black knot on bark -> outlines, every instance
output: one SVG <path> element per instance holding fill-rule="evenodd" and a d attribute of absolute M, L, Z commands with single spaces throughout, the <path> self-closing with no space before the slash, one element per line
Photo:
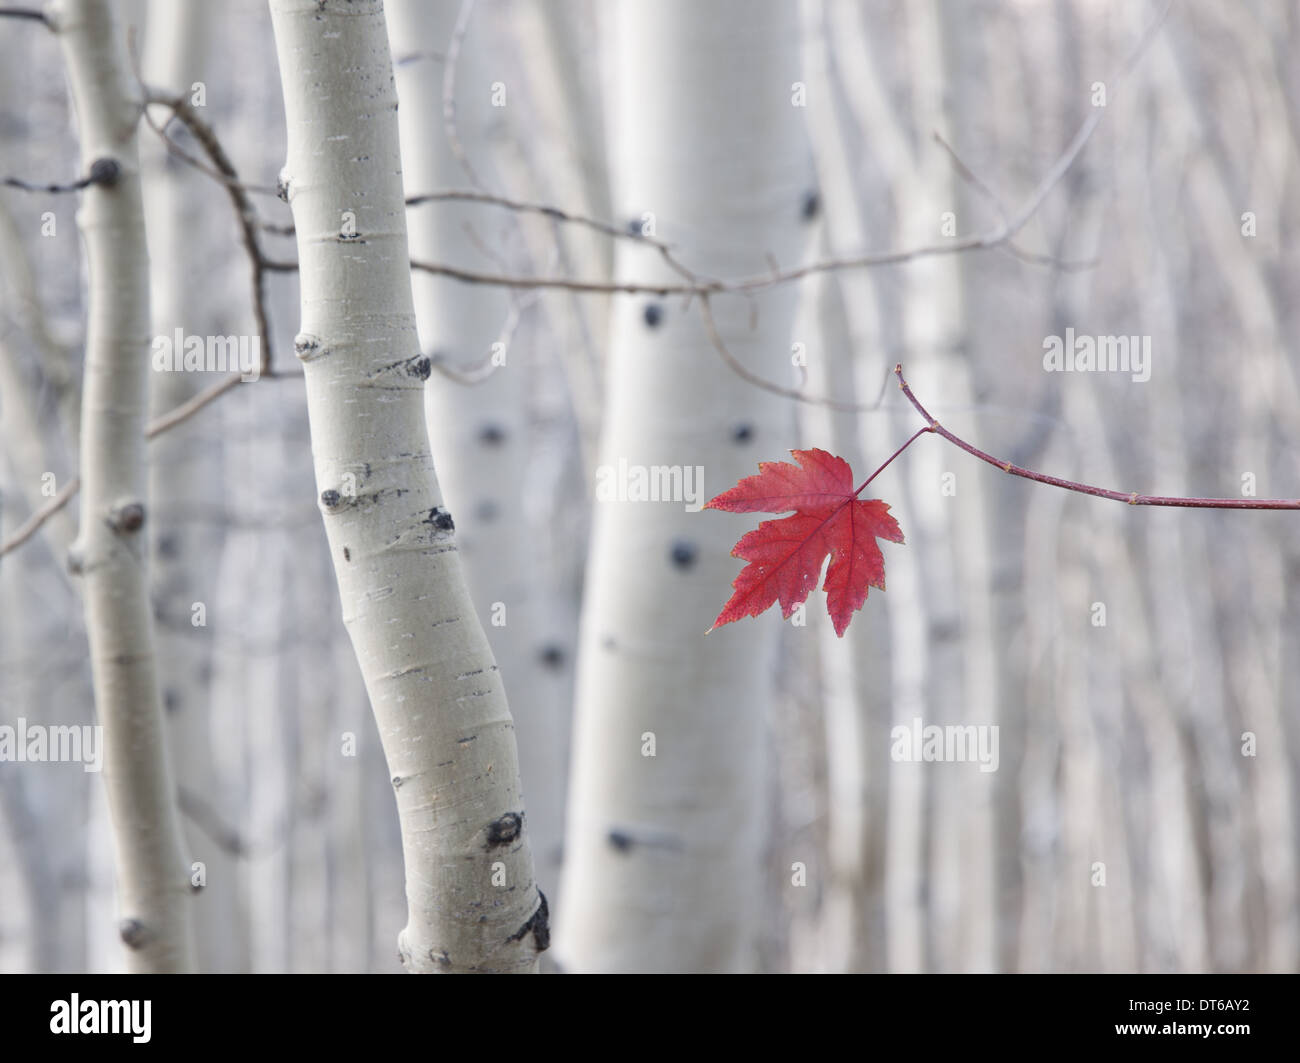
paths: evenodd
<path fill-rule="evenodd" d="M 743 423 L 735 426 L 732 432 L 732 441 L 738 444 L 743 444 L 749 442 L 753 436 L 753 429 L 749 424 Z"/>
<path fill-rule="evenodd" d="M 550 940 L 549 927 L 549 906 L 544 894 L 539 887 L 538 891 L 539 903 L 538 907 L 520 929 L 510 936 L 509 941 L 521 940 L 525 935 L 532 932 L 537 953 L 544 951 L 549 947 Z"/>
<path fill-rule="evenodd" d="M 563 648 L 556 644 L 548 644 L 542 648 L 539 655 L 542 662 L 545 666 L 551 669 L 558 669 L 563 664 L 565 656 Z"/>
<path fill-rule="evenodd" d="M 480 443 L 486 446 L 493 447 L 501 445 L 506 439 L 507 432 L 502 426 L 495 424 L 486 424 L 479 431 L 478 438 Z"/>
<path fill-rule="evenodd" d="M 339 506 L 342 497 L 338 491 L 333 489 L 327 489 L 320 494 L 320 503 L 327 509 L 333 509 Z"/>
<path fill-rule="evenodd" d="M 693 565 L 697 557 L 698 552 L 694 544 L 684 540 L 678 540 L 672 544 L 670 552 L 670 559 L 675 566 L 682 569 L 688 569 Z"/>
<path fill-rule="evenodd" d="M 455 525 L 452 516 L 448 510 L 441 506 L 437 506 L 430 510 L 429 515 L 424 522 L 430 524 L 439 530 L 446 531 L 454 530 Z"/>
<path fill-rule="evenodd" d="M 808 222 L 816 218 L 820 212 L 821 203 L 819 191 L 811 190 L 804 194 L 801 204 L 800 214 L 803 221 Z"/>
<path fill-rule="evenodd" d="M 115 185 L 121 174 L 121 168 L 117 161 L 110 157 L 103 157 L 95 160 L 90 167 L 89 176 L 89 183 L 109 187 Z"/>
<path fill-rule="evenodd" d="M 643 313 L 643 318 L 646 326 L 653 329 L 657 327 L 661 322 L 663 318 L 663 309 L 661 305 L 657 303 L 648 303 L 645 307 Z"/>
<path fill-rule="evenodd" d="M 127 947 L 133 950 L 137 950 L 143 947 L 148 941 L 150 937 L 148 929 L 142 921 L 132 918 L 127 918 L 119 922 L 118 930 L 120 938 Z"/>
<path fill-rule="evenodd" d="M 135 501 L 118 504 L 110 511 L 108 519 L 109 526 L 117 533 L 132 533 L 138 531 L 145 523 L 145 507 L 141 502 Z"/>
<path fill-rule="evenodd" d="M 522 831 L 524 813 L 520 812 L 507 812 L 487 826 L 487 843 L 490 848 L 508 844 L 516 840 Z"/>
<path fill-rule="evenodd" d="M 320 347 L 320 342 L 317 337 L 306 333 L 300 333 L 294 337 L 294 350 L 297 357 L 302 361 L 306 361 L 313 357 Z"/>

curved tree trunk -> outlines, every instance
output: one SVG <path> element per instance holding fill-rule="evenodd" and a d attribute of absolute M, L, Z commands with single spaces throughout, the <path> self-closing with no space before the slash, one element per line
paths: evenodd
<path fill-rule="evenodd" d="M 112 159 L 119 172 L 113 184 L 88 187 L 78 217 L 89 261 L 90 299 L 82 420 L 82 522 L 74 552 L 85 579 L 85 605 L 97 710 L 103 728 L 105 780 L 115 839 L 121 934 L 131 972 L 184 972 L 192 967 L 189 880 L 155 670 L 151 617 L 145 577 L 145 422 L 149 363 L 148 267 L 136 142 L 138 110 L 129 90 L 124 40 L 104 0 L 70 0 L 53 14 L 67 64 L 77 113 L 83 172 L 98 160 Z"/>
<path fill-rule="evenodd" d="M 421 273 L 413 277 L 417 320 L 424 348 L 466 374 L 492 358 L 496 342 L 505 361 L 480 383 L 465 384 L 433 372 L 425 391 L 426 424 L 438 461 L 439 481 L 454 512 L 466 575 L 479 615 L 491 617 L 488 636 L 511 693 L 538 882 L 554 901 L 562 833 L 562 774 L 557 675 L 544 652 L 534 538 L 522 509 L 531 467 L 528 410 L 531 366 L 505 329 L 512 314 L 512 295 L 501 289 Z M 465 186 L 467 179 L 446 141 L 442 113 L 443 68 L 428 53 L 446 54 L 457 16 L 457 5 L 398 0 L 387 7 L 399 91 L 404 177 L 412 195 Z M 475 269 L 487 267 L 481 241 L 511 219 L 498 206 L 435 202 L 413 207 L 408 219 L 413 258 Z M 460 49 L 455 79 L 459 138 L 479 174 L 490 175 L 494 169 L 487 139 L 494 68 L 486 51 L 484 27 L 473 22 Z"/>
<path fill-rule="evenodd" d="M 527 972 L 536 970 L 538 952 L 547 945 L 546 904 L 536 889 L 520 793 L 514 733 L 501 679 L 462 577 L 451 515 L 443 506 L 425 431 L 422 394 L 431 367 L 419 351 L 411 289 L 395 96 L 382 4 L 369 0 L 341 9 L 304 0 L 273 0 L 271 8 L 288 123 L 288 158 L 281 182 L 294 216 L 299 256 L 302 320 L 295 348 L 304 366 L 317 486 L 347 625 L 381 734 L 401 819 L 409 919 L 398 940 L 403 963 L 412 972 Z"/>

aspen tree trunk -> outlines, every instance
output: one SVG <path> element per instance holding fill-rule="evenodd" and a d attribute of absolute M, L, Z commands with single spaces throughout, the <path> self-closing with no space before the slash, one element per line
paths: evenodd
<path fill-rule="evenodd" d="M 49 9 L 65 55 L 77 115 L 83 172 L 98 160 L 111 159 L 118 168 L 115 182 L 86 188 L 78 217 L 88 256 L 90 285 L 81 450 L 82 522 L 74 552 L 85 579 L 85 606 L 98 717 L 103 726 L 104 772 L 115 843 L 121 933 L 131 972 L 184 972 L 192 968 L 189 881 L 156 677 L 151 620 L 145 576 L 145 443 L 143 431 L 147 400 L 149 305 L 147 258 L 136 146 L 137 104 L 130 94 L 124 40 L 104 0 L 67 0 Z"/>
<path fill-rule="evenodd" d="M 927 724 L 997 727 L 997 681 L 988 597 L 990 556 L 982 474 L 966 465 L 957 473 L 953 449 L 927 445 L 905 465 L 916 510 L 916 560 L 935 612 L 929 633 L 932 656 Z M 923 768 L 928 779 L 930 830 L 927 953 L 932 970 L 988 972 L 995 968 L 994 775 L 973 766 L 930 765 Z M 917 145 L 917 174 L 900 191 L 898 200 L 903 247 L 942 237 L 945 210 L 958 215 L 958 231 L 971 231 L 978 226 L 960 210 L 954 166 L 930 135 L 936 128 L 953 140 L 951 116 L 962 93 L 957 76 L 962 38 L 959 9 L 937 0 L 907 6 L 913 129 Z M 976 374 L 970 362 L 963 258 L 940 255 L 905 266 L 903 321 L 906 359 L 948 408 L 968 406 L 975 398 Z"/>
<path fill-rule="evenodd" d="M 0 883 L 0 895 L 20 898 L 0 929 L 8 957 L 25 950 L 31 961 L 15 964 L 0 956 L 0 970 L 57 972 L 85 970 L 86 786 L 67 786 L 63 778 L 49 773 L 7 769 L 0 771 L 0 796 L 11 831 L 13 859 L 6 871 L 21 877 L 22 889 Z M 82 726 L 94 722 L 89 667 L 69 637 L 69 619 L 82 609 L 79 582 L 67 571 L 67 551 L 76 534 L 75 510 L 62 509 L 23 549 L 0 559 L 0 721 Z M 75 417 L 79 388 L 53 386 L 67 357 L 50 336 L 22 234 L 4 204 L 0 206 L 0 314 L 18 326 L 19 333 L 0 338 L 0 446 L 7 468 L 0 468 L 0 541 L 9 538 L 48 497 L 43 493 L 46 475 L 55 475 L 54 487 L 62 486 L 77 459 L 61 418 L 54 416 L 50 390 L 72 393 L 62 407 Z M 61 684 L 61 696 L 53 699 L 45 676 L 72 674 L 76 685 Z M 12 68 L 0 70 L 0 93 L 9 93 L 22 74 Z M 63 844 L 51 847 L 44 824 L 59 823 Z M 100 780 L 86 774 L 85 783 L 98 788 Z M 24 893 L 32 899 L 30 911 L 20 900 Z M 26 365 L 20 355 L 23 346 L 31 352 Z"/>
<path fill-rule="evenodd" d="M 1220 16 L 1220 29 L 1266 77 L 1264 86 L 1252 77 L 1251 110 L 1267 116 L 1259 122 L 1247 202 L 1233 190 L 1232 161 L 1221 151 L 1186 174 L 1187 201 L 1202 225 L 1222 289 L 1242 332 L 1241 347 L 1258 358 L 1250 372 L 1225 373 L 1225 388 L 1236 393 L 1237 408 L 1230 418 L 1236 439 L 1230 465 L 1238 476 L 1252 470 L 1260 475 L 1259 494 L 1272 493 L 1265 483 L 1270 445 L 1285 431 L 1295 433 L 1300 409 L 1291 336 L 1283 321 L 1286 286 L 1278 284 L 1257 241 L 1268 235 L 1242 239 L 1242 210 L 1248 206 L 1256 217 L 1275 219 L 1288 214 L 1276 201 L 1287 168 L 1295 177 L 1295 138 L 1274 137 L 1265 131 L 1285 124 L 1285 105 L 1268 75 L 1268 58 L 1253 33 Z M 1260 905 L 1267 913 L 1268 936 L 1257 944 L 1250 968 L 1277 971 L 1293 969 L 1300 936 L 1297 900 L 1296 813 L 1300 806 L 1294 766 L 1278 755 L 1264 757 L 1244 775 L 1241 832 L 1224 829 L 1225 788 L 1238 793 L 1231 776 L 1247 761 L 1240 756 L 1240 728 L 1227 744 L 1213 733 L 1198 683 L 1188 711 L 1196 717 L 1198 744 L 1210 746 L 1200 760 L 1220 765 L 1203 782 L 1214 817 L 1207 827 L 1215 872 L 1211 879 L 1211 944 L 1230 957 L 1239 952 L 1243 885 L 1237 881 L 1239 832 L 1253 849 Z M 1281 666 L 1273 660 L 1283 626 L 1285 566 L 1275 540 L 1270 542 L 1263 523 L 1236 522 L 1206 529 L 1200 556 L 1215 556 L 1229 535 L 1252 561 L 1230 592 L 1238 597 L 1218 605 L 1234 614 L 1264 618 L 1255 634 L 1242 630 L 1221 632 L 1225 669 L 1240 703 L 1249 706 L 1249 724 L 1262 749 L 1282 750 L 1290 701 Z M 1169 118 L 1158 126 L 1176 145 L 1214 143 L 1200 108 L 1205 87 L 1196 76 L 1186 44 L 1178 49 L 1166 37 L 1153 42 L 1150 66 L 1172 86 Z M 1300 466 L 1293 459 L 1282 483 L 1291 483 Z"/>
<path fill-rule="evenodd" d="M 915 653 L 909 654 L 907 668 L 897 668 L 891 633 L 922 621 L 925 607 L 906 572 L 891 568 L 887 594 L 853 621 L 842 641 L 824 635 L 823 680 L 826 686 L 826 730 L 830 872 L 822 930 L 824 963 L 829 971 L 880 971 L 886 967 L 887 936 L 895 932 L 885 919 L 885 879 L 891 779 L 890 728 L 897 699 L 908 697 L 908 676 L 918 674 Z M 848 256 L 888 242 L 888 174 L 856 174 L 849 157 L 856 138 L 837 117 L 836 101 L 846 93 L 876 119 L 872 126 L 883 131 L 875 151 L 903 150 L 901 135 L 891 119 L 863 33 L 848 33 L 842 17 L 853 12 L 846 5 L 807 0 L 802 4 L 805 64 L 811 95 L 808 116 L 823 206 L 825 257 Z M 868 404 L 875 401 L 892 365 L 881 313 L 880 271 L 851 271 L 818 278 L 821 344 L 809 363 L 809 391 Z M 878 412 L 837 413 L 811 405 L 800 411 L 807 424 L 821 424 L 835 435 L 838 451 L 866 473 L 898 444 L 892 420 Z M 899 518 L 907 535 L 906 513 Z"/>
<path fill-rule="evenodd" d="M 288 158 L 281 180 L 294 216 L 300 264 L 302 323 L 294 345 L 305 371 L 317 488 L 348 627 L 383 741 L 401 819 L 409 920 L 399 937 L 399 953 L 411 972 L 531 972 L 548 940 L 545 900 L 535 886 L 520 789 L 512 723 L 499 673 L 461 575 L 451 515 L 443 506 L 424 427 L 422 393 L 430 364 L 419 352 L 411 290 L 394 85 L 382 6 L 375 0 L 343 6 L 298 0 L 273 0 L 271 8 L 288 123 Z"/>
<path fill-rule="evenodd" d="M 465 384 L 433 372 L 425 390 L 426 425 L 438 462 L 439 482 L 454 513 L 465 574 L 479 615 L 490 618 L 488 637 L 510 691 L 538 883 L 555 901 L 562 831 L 562 769 L 556 668 L 548 666 L 536 575 L 538 558 L 523 507 L 530 467 L 528 408 L 530 359 L 505 330 L 511 315 L 511 296 L 504 290 L 421 273 L 412 278 L 422 347 L 466 374 L 488 362 L 495 370 L 478 384 Z M 459 5 L 392 0 L 386 8 L 395 59 L 405 183 L 411 195 L 466 186 L 467 178 L 446 140 L 442 112 L 443 65 L 428 58 L 428 53 L 447 54 Z M 494 83 L 506 96 L 519 89 L 491 62 L 486 46 L 489 26 L 481 19 L 472 21 L 460 49 L 455 75 L 458 137 L 476 172 L 495 190 L 495 161 L 487 135 L 489 123 L 503 121 L 491 102 Z M 411 208 L 408 221 L 413 258 L 473 269 L 491 268 L 481 244 L 512 219 L 497 206 L 436 201 Z"/>
<path fill-rule="evenodd" d="M 1205 881 L 1204 911 L 1206 951 L 1196 969 L 1237 972 L 1251 966 L 1251 936 L 1245 894 L 1252 860 L 1248 841 L 1251 803 L 1238 773 L 1243 763 L 1224 693 L 1228 669 L 1218 648 L 1214 594 L 1208 581 L 1186 577 L 1188 573 L 1213 571 L 1206 539 L 1214 524 L 1238 516 L 1159 509 L 1147 515 L 1145 560 L 1139 562 L 1159 617 L 1153 628 L 1164 690 L 1186 743 L 1195 749 L 1189 800 L 1198 854 L 1210 872 Z M 1188 463 L 1204 426 L 1190 422 L 1184 412 L 1184 374 L 1170 372 L 1171 352 L 1187 351 L 1195 345 L 1179 320 L 1177 292 L 1192 287 L 1191 264 L 1174 250 L 1185 234 L 1180 225 L 1166 228 L 1155 221 L 1174 208 L 1158 193 L 1158 182 L 1173 177 L 1172 169 L 1149 162 L 1180 158 L 1187 135 L 1187 114 L 1177 102 L 1160 108 L 1148 77 L 1132 84 L 1133 102 L 1115 125 L 1129 135 L 1116 152 L 1114 167 L 1120 188 L 1116 232 L 1130 234 L 1128 253 L 1141 332 L 1152 335 L 1152 380 L 1130 386 L 1141 394 L 1147 417 L 1147 436 L 1142 448 L 1150 463 L 1151 481 L 1167 494 L 1203 494 Z M 1166 40 L 1156 40 L 1148 61 L 1155 72 L 1169 60 Z M 1241 439 L 1250 439 L 1252 426 L 1268 420 L 1243 417 L 1234 423 Z M 1208 166 L 1199 166 L 1191 184 L 1202 185 Z M 1193 941 L 1202 929 L 1188 926 L 1184 939 Z M 1204 377 L 1193 373 L 1196 391 L 1207 385 Z M 1265 598 L 1261 594 L 1254 609 L 1263 613 Z M 1213 260 L 1226 265 L 1232 258 L 1216 254 Z M 1249 278 L 1249 267 L 1239 261 L 1228 268 L 1242 268 Z M 1168 446 L 1167 440 L 1186 440 L 1185 446 Z M 1159 84 L 1177 84 L 1176 76 Z M 1226 242 L 1241 244 L 1235 234 Z"/>
<path fill-rule="evenodd" d="M 598 493 L 583 620 L 560 932 L 562 965 L 581 971 L 732 971 L 753 969 L 763 874 L 790 880 L 790 868 L 759 868 L 764 842 L 764 730 L 780 616 L 774 613 L 704 633 L 725 602 L 739 567 L 729 550 L 750 523 L 712 511 L 688 512 L 683 501 L 601 501 Z M 618 28 L 611 47 L 613 196 L 619 217 L 653 215 L 657 234 L 703 273 L 728 277 L 766 269 L 766 253 L 785 264 L 802 254 L 801 203 L 810 181 L 792 87 L 798 80 L 797 11 L 784 3 L 653 3 L 637 0 L 611 10 Z M 620 467 L 704 466 L 704 501 L 790 447 L 794 420 L 789 404 L 738 379 L 713 352 L 697 313 L 679 303 L 640 298 L 615 300 L 601 469 L 612 486 Z M 714 303 L 719 329 L 740 361 L 768 378 L 788 380 L 795 292 L 785 289 L 759 299 L 755 329 L 743 300 Z M 652 253 L 624 245 L 617 253 L 616 276 L 675 277 Z"/>
<path fill-rule="evenodd" d="M 154 611 L 159 651 L 159 682 L 177 778 L 187 790 L 215 804 L 213 750 L 209 735 L 211 707 L 211 629 L 194 624 L 194 608 L 214 606 L 212 580 L 225 529 L 205 512 L 219 476 L 222 451 L 218 417 L 200 416 L 176 427 L 148 448 L 149 494 L 153 500 L 150 541 Z M 187 336 L 212 332 L 211 302 L 217 270 L 230 265 L 227 256 L 215 253 L 207 179 L 172 155 L 158 137 L 148 134 L 141 145 L 144 200 L 150 251 L 153 334 L 170 338 L 181 328 Z M 243 967 L 239 950 L 237 881 L 235 861 L 190 820 L 183 824 L 189 851 L 203 866 L 203 885 L 193 901 L 197 966 L 204 972 L 235 972 Z M 211 27 L 206 5 L 170 0 L 150 0 L 143 61 L 144 79 L 149 86 L 190 97 L 194 83 L 201 81 Z M 150 414 L 155 418 L 173 409 L 213 382 L 208 373 L 154 372 L 150 382 Z M 229 215 L 219 215 L 219 223 L 228 228 Z"/>
<path fill-rule="evenodd" d="M 529 168 L 538 198 L 597 219 L 610 220 L 610 199 L 599 88 L 582 76 L 591 70 L 594 79 L 600 75 L 597 62 L 584 62 L 583 47 L 600 38 L 599 20 L 612 16 L 613 6 L 574 0 L 558 3 L 547 0 L 527 0 L 511 12 L 520 44 L 519 60 L 526 70 L 536 125 L 526 142 L 537 163 Z M 558 308 L 562 297 L 570 312 L 565 317 L 552 313 L 551 321 L 569 326 L 559 332 L 560 351 L 581 442 L 584 482 L 589 482 L 598 439 L 605 346 L 609 334 L 610 298 L 601 294 L 553 293 L 549 305 Z M 613 267 L 613 243 L 606 236 L 579 225 L 551 222 L 547 235 L 566 273 L 608 280 Z"/>
<path fill-rule="evenodd" d="M 63 374 L 61 364 L 67 357 L 50 336 L 21 232 L 6 204 L 0 202 L 0 291 L 0 312 L 26 334 L 37 365 L 32 372 L 23 365 L 19 346 L 12 335 L 0 338 L 0 438 L 14 474 L 16 486 L 31 512 L 49 500 L 41 492 L 45 472 L 55 473 L 57 487 L 63 487 L 62 473 L 75 461 L 75 445 L 66 442 L 60 419 L 50 417 L 49 404 L 41 395 Z M 52 516 L 42 530 L 66 582 L 73 583 L 63 563 L 76 531 L 74 515 L 67 506 Z M 18 528 L 24 515 L 10 506 L 11 531 Z M 11 92 L 12 74 L 0 86 L 0 91 Z"/>

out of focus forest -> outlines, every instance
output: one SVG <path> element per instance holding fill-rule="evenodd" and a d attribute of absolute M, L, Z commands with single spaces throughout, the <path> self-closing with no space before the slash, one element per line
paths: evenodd
<path fill-rule="evenodd" d="M 519 820 L 494 819 L 486 849 L 525 837 L 549 933 L 530 917 L 542 972 L 1284 972 L 1300 967 L 1300 533 L 1296 512 L 1131 506 L 1007 475 L 927 433 L 871 482 L 906 538 L 882 545 L 887 577 L 837 638 L 819 582 L 803 608 L 710 628 L 743 565 L 731 548 L 770 514 L 724 514 L 700 505 L 797 448 L 841 455 L 859 483 L 925 423 L 896 387 L 894 365 L 944 429 L 1014 466 L 1127 493 L 1243 499 L 1300 498 L 1300 65 L 1300 9 L 1286 0 L 801 0 L 476 0 L 384 3 L 400 139 L 411 275 L 425 430 L 457 558 L 512 716 L 493 733 L 518 753 Z M 285 92 L 382 94 L 386 85 L 285 43 L 312 28 L 291 0 L 238 2 L 66 0 L 37 18 L 0 17 L 0 178 L 0 369 L 0 728 L 114 726 L 97 713 L 80 549 L 104 528 L 77 493 L 89 449 L 93 285 L 108 303 L 130 296 L 89 265 L 76 211 L 104 188 L 58 189 L 90 174 L 61 32 L 104 5 L 122 70 L 147 240 L 147 333 L 138 335 L 145 521 L 126 566 L 147 588 L 155 685 L 140 711 L 160 715 L 166 748 L 117 749 L 105 769 L 0 755 L 0 971 L 136 970 L 120 893 L 133 824 L 113 815 L 105 789 L 152 755 L 185 853 L 187 969 L 217 972 L 393 972 L 410 912 L 394 778 L 358 662 L 367 614 L 340 582 L 355 560 L 324 534 L 326 423 L 307 402 L 338 398 L 305 352 L 303 307 L 346 304 L 366 321 L 360 297 L 299 255 L 313 174 L 282 175 L 288 156 L 326 158 L 329 138 L 285 115 Z M 251 337 L 260 371 L 205 401 L 222 372 L 158 370 L 154 337 Z M 472 905 L 462 854 L 437 855 L 436 906 Z M 686 497 L 640 498 L 626 470 L 672 469 Z M 1052 361 L 1053 342 L 1078 352 L 1080 336 L 1129 362 Z M 438 689 L 397 711 L 448 713 L 461 703 Z M 337 207 L 369 219 L 365 195 Z M 948 739 L 925 756 L 926 727 Z"/>

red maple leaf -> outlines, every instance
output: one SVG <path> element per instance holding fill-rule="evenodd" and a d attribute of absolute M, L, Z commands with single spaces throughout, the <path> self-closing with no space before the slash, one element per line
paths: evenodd
<path fill-rule="evenodd" d="M 903 544 L 903 534 L 884 501 L 857 499 L 864 486 L 854 489 L 851 468 L 846 460 L 819 449 L 790 451 L 799 465 L 783 462 L 761 462 L 758 475 L 748 477 L 706 503 L 707 507 L 732 512 L 794 512 L 793 516 L 763 522 L 738 541 L 731 555 L 749 562 L 733 583 L 734 592 L 712 627 L 761 614 L 779 599 L 785 619 L 808 598 L 828 554 L 831 558 L 823 588 L 827 593 L 827 608 L 837 634 L 841 638 L 854 612 L 863 606 L 871 586 L 884 590 L 884 558 L 876 541 L 879 537 Z"/>

